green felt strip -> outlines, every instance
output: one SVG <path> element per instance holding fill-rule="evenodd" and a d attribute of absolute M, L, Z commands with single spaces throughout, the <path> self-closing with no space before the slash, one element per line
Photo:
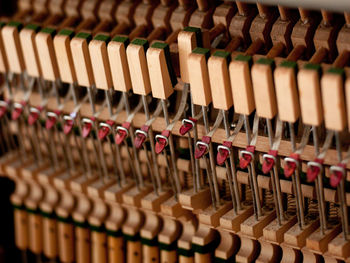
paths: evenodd
<path fill-rule="evenodd" d="M 11 21 L 6 25 L 11 27 L 15 27 L 19 30 L 18 31 L 22 29 L 23 28 L 23 24 L 21 22 L 17 21 Z"/>
<path fill-rule="evenodd" d="M 32 30 L 36 32 L 38 32 L 40 30 L 40 26 L 36 24 L 29 24 L 25 26 L 24 29 L 27 29 Z"/>
<path fill-rule="evenodd" d="M 194 49 L 193 49 L 192 53 L 197 54 L 204 55 L 206 59 L 207 61 L 210 55 L 210 50 L 206 48 L 202 48 L 198 47 Z"/>
<path fill-rule="evenodd" d="M 122 231 L 120 230 L 115 231 L 113 230 L 108 230 L 107 228 L 106 232 L 108 236 L 117 237 L 122 237 L 123 235 Z"/>
<path fill-rule="evenodd" d="M 99 226 L 93 225 L 90 224 L 89 226 L 91 231 L 98 232 L 105 232 L 106 230 L 104 226 L 104 225 Z"/>
<path fill-rule="evenodd" d="M 140 241 L 140 236 L 139 234 L 133 235 L 135 236 L 129 235 L 124 233 L 123 235 L 125 239 L 125 240 L 134 242 L 139 241 Z"/>
<path fill-rule="evenodd" d="M 159 246 L 160 250 L 171 251 L 176 250 L 177 248 L 177 241 L 172 242 L 174 243 L 168 244 L 160 242 L 159 241 Z"/>
<path fill-rule="evenodd" d="M 200 28 L 194 27 L 188 27 L 184 28 L 184 31 L 189 32 L 194 32 L 196 37 L 197 46 L 200 47 L 202 47 L 203 43 L 202 38 L 202 33 Z"/>
<path fill-rule="evenodd" d="M 219 240 L 215 240 L 217 239 L 214 240 L 206 245 L 202 246 L 194 243 L 192 243 L 192 247 L 193 251 L 194 251 L 201 254 L 206 254 L 211 252 L 215 250 L 219 242 Z"/>
<path fill-rule="evenodd" d="M 149 45 L 148 41 L 145 39 L 135 38 L 137 39 L 134 39 L 131 43 L 131 44 L 136 45 L 142 46 L 144 49 L 145 54 L 147 50 L 149 46 Z"/>
<path fill-rule="evenodd" d="M 130 41 L 128 37 L 126 36 L 115 36 L 111 41 L 123 43 L 125 47 L 125 48 L 129 45 Z"/>
<path fill-rule="evenodd" d="M 344 70 L 345 69 L 341 68 L 332 67 L 328 69 L 327 72 L 328 73 L 339 75 L 343 76 L 344 74 Z"/>
<path fill-rule="evenodd" d="M 47 27 L 42 29 L 41 30 L 41 31 L 39 32 L 44 33 L 51 35 L 51 38 L 52 36 L 53 38 L 56 33 L 56 29 Z"/>
<path fill-rule="evenodd" d="M 85 32 L 79 32 L 75 37 L 77 38 L 84 39 L 89 43 L 91 41 L 92 37 L 93 36 L 89 33 Z"/>
<path fill-rule="evenodd" d="M 141 239 L 141 244 L 149 246 L 158 246 L 158 242 L 157 237 L 156 237 L 152 239 L 142 238 L 141 236 L 140 241 Z"/>
<path fill-rule="evenodd" d="M 221 50 L 217 50 L 219 51 L 214 52 L 213 56 L 220 57 L 226 59 L 227 65 L 231 62 L 231 53 Z"/>
<path fill-rule="evenodd" d="M 178 255 L 184 256 L 187 257 L 193 257 L 194 255 L 194 251 L 191 249 L 189 250 L 181 248 L 177 248 L 177 251 Z"/>
<path fill-rule="evenodd" d="M 256 63 L 259 64 L 267 65 L 273 68 L 275 64 L 274 60 L 272 59 L 265 58 L 261 58 L 257 60 Z"/>
<path fill-rule="evenodd" d="M 59 35 L 61 35 L 68 36 L 70 39 L 73 38 L 74 34 L 74 31 L 67 29 L 63 29 L 59 31 L 58 34 Z"/>
<path fill-rule="evenodd" d="M 234 62 L 235 61 L 247 62 L 250 68 L 252 66 L 253 60 L 251 56 L 239 54 L 240 55 L 238 55 L 234 58 Z"/>
<path fill-rule="evenodd" d="M 102 41 L 106 43 L 107 44 L 110 40 L 111 38 L 109 36 L 101 34 L 98 35 L 93 38 L 93 40 Z"/>

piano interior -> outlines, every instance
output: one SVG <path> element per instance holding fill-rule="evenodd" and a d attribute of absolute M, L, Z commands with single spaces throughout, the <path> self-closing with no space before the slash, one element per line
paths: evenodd
<path fill-rule="evenodd" d="M 346 0 L 283 0 L 18 0 L 0 2 L 0 218 L 0 262 L 47 263 L 130 263 L 317 262 L 350 262 L 350 239 L 349 220 L 350 188 L 350 1 Z"/>

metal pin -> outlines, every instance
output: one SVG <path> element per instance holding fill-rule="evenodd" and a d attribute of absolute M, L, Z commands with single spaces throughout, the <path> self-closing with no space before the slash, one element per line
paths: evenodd
<path fill-rule="evenodd" d="M 74 116 L 71 116 L 72 118 L 78 120 L 76 121 L 79 131 L 80 136 L 81 151 L 80 149 L 81 154 L 83 157 L 84 166 L 86 169 L 86 176 L 88 177 L 92 176 L 92 171 L 91 164 L 89 160 L 89 156 L 87 147 L 86 142 L 82 135 L 82 128 L 81 123 L 82 125 L 81 117 L 79 112 L 74 112 Z M 72 84 L 72 88 L 71 86 L 73 100 L 76 107 L 78 106 L 77 102 L 76 85 L 74 84 Z M 76 135 L 75 137 L 76 143 L 78 147 L 78 144 L 76 139 Z"/>
<path fill-rule="evenodd" d="M 136 148 L 134 144 L 134 129 L 132 125 L 130 127 L 130 135 L 129 133 L 132 142 L 132 146 L 134 158 L 136 165 L 136 172 L 133 166 L 132 164 L 131 166 L 131 170 L 132 168 L 133 173 L 137 179 L 136 182 L 138 182 L 137 187 L 144 187 L 144 183 L 143 178 L 141 171 L 140 163 L 138 153 Z M 123 92 L 123 98 L 127 115 L 128 117 L 130 114 L 130 107 L 128 99 L 127 94 L 126 92 Z M 129 159 L 131 157 L 131 153 L 130 153 L 128 144 L 127 143 L 125 139 L 124 143 L 126 147 Z"/>
<path fill-rule="evenodd" d="M 199 161 L 198 159 L 194 159 L 195 167 L 195 179 L 193 184 L 195 185 L 195 184 L 197 185 L 197 189 L 201 189 L 202 188 L 201 184 L 200 175 L 200 166 Z M 198 139 L 198 131 L 196 123 L 194 123 L 193 128 L 193 149 L 195 149 Z M 190 92 L 191 100 L 191 114 L 194 119 L 195 115 L 196 117 L 195 106 L 193 103 L 193 101 L 191 93 Z M 189 138 L 191 138 L 191 136 L 189 133 Z"/>
<path fill-rule="evenodd" d="M 318 204 L 319 213 L 320 219 L 320 225 L 321 233 L 324 234 L 327 227 L 326 212 L 325 203 L 324 190 L 322 177 L 321 177 L 322 172 L 320 175 L 316 177 L 315 182 L 316 188 L 316 193 L 319 201 Z M 318 156 L 320 152 L 319 151 L 318 130 L 316 126 L 312 126 L 313 143 L 314 143 L 315 156 Z"/>
<path fill-rule="evenodd" d="M 94 115 L 96 111 L 95 104 L 95 90 L 94 86 L 89 86 L 91 87 L 87 87 L 87 90 L 89 98 L 92 114 L 93 115 Z"/>
<path fill-rule="evenodd" d="M 348 211 L 346 201 L 345 184 L 346 176 L 343 176 L 338 186 L 338 197 L 340 201 L 341 211 L 342 227 L 344 235 L 343 235 L 345 240 L 347 240 L 349 232 L 348 219 Z M 341 141 L 339 132 L 335 132 L 336 147 L 338 159 L 339 162 L 343 161 L 342 160 Z"/>
<path fill-rule="evenodd" d="M 284 216 L 282 200 L 281 192 L 278 173 L 277 164 L 277 160 L 275 160 L 273 169 L 270 172 L 272 186 L 274 194 L 274 199 L 276 207 L 276 210 L 278 222 L 281 226 L 282 221 L 284 220 Z M 271 120 L 266 118 L 267 127 L 268 131 L 268 136 L 270 148 L 272 147 L 273 143 L 272 127 Z"/>
<path fill-rule="evenodd" d="M 248 165 L 248 174 L 250 178 L 251 176 L 250 183 L 251 181 L 252 194 L 253 198 L 254 208 L 256 211 L 255 215 L 257 220 L 261 215 L 262 217 L 262 212 L 260 196 L 258 192 L 258 186 L 256 173 L 255 166 L 255 162 L 254 158 L 252 158 L 252 162 Z M 247 141 L 247 145 L 251 145 L 251 131 L 249 122 L 248 117 L 247 115 L 244 115 L 244 123 Z"/>
<path fill-rule="evenodd" d="M 237 211 L 241 209 L 241 207 L 239 198 L 239 191 L 237 186 L 236 183 L 238 183 L 236 175 L 235 162 L 234 164 L 233 154 L 232 152 L 229 148 L 225 149 L 229 152 L 230 158 L 230 166 L 227 159 L 226 161 L 225 159 L 226 177 L 228 181 L 231 197 L 233 204 L 233 210 L 237 215 Z M 226 134 L 226 138 L 230 138 L 230 129 L 228 121 L 227 111 L 223 110 L 222 110 L 224 126 Z M 230 167 L 231 164 L 231 169 Z"/>
<path fill-rule="evenodd" d="M 158 188 L 161 193 L 162 191 L 162 186 L 160 177 L 158 164 L 157 161 L 157 157 L 155 151 L 155 147 L 154 136 L 152 127 L 150 127 L 149 132 L 148 130 L 150 146 L 151 150 L 151 154 L 153 166 L 153 173 L 151 168 L 150 170 L 152 178 L 152 174 L 156 181 L 157 188 Z M 150 117 L 149 109 L 146 97 L 142 95 L 142 100 L 146 117 L 146 121 L 147 121 L 151 118 Z M 146 155 L 148 155 L 147 152 L 147 150 L 144 145 L 145 152 L 146 150 Z M 158 191 L 157 189 L 156 192 Z"/>
<path fill-rule="evenodd" d="M 297 214 L 299 225 L 301 229 L 305 226 L 304 212 L 304 208 L 303 204 L 300 177 L 300 168 L 298 164 L 296 169 L 292 175 L 292 185 L 294 189 L 296 200 L 296 206 Z M 290 139 L 292 148 L 292 152 L 296 152 L 296 145 L 295 136 L 294 125 L 293 123 L 289 123 Z"/>
<path fill-rule="evenodd" d="M 173 138 L 172 133 L 170 133 L 169 137 L 169 141 L 170 155 L 172 164 L 174 180 L 176 189 L 176 191 L 178 194 L 181 190 L 181 186 L 178 174 L 178 172 L 176 164 L 176 156 Z M 163 110 L 164 117 L 166 125 L 167 127 L 170 123 L 169 116 L 167 106 L 167 101 L 162 99 L 161 101 Z"/>
<path fill-rule="evenodd" d="M 209 146 L 209 156 L 211 171 L 212 180 L 213 184 L 213 188 L 215 196 L 216 201 L 218 204 L 219 206 L 220 202 L 220 199 L 218 183 L 217 179 L 216 168 L 213 150 L 212 143 L 210 143 Z M 207 112 L 208 110 L 207 106 L 202 106 L 202 108 L 203 120 L 206 133 L 209 133 L 209 124 Z M 210 175 L 209 173 L 208 178 Z"/>

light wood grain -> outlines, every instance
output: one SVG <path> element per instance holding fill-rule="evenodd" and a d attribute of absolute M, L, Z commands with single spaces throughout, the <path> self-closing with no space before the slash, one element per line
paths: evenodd
<path fill-rule="evenodd" d="M 275 117 L 277 113 L 277 106 L 273 80 L 273 74 L 271 66 L 262 64 L 254 64 L 251 71 L 254 95 L 257 113 L 261 117 L 271 119 Z"/>
<path fill-rule="evenodd" d="M 235 112 L 239 114 L 250 115 L 255 109 L 254 93 L 253 90 L 251 77 L 249 63 L 245 61 L 235 60 L 230 63 L 229 69 L 231 86 L 233 98 L 233 103 L 235 108 Z"/>
<path fill-rule="evenodd" d="M 147 51 L 147 63 L 149 72 L 150 80 L 152 91 L 152 96 L 159 99 L 167 99 L 173 92 L 173 86 L 171 80 L 167 63 L 164 50 L 159 48 L 154 48 L 150 47 Z"/>
<path fill-rule="evenodd" d="M 209 75 L 208 70 L 206 59 L 204 55 L 195 53 L 191 53 L 188 58 L 188 62 L 189 82 L 191 86 L 191 93 L 194 104 L 204 106 L 208 106 L 212 101 L 212 97 L 210 87 Z"/>
<path fill-rule="evenodd" d="M 59 257 L 62 262 L 73 262 L 74 258 L 74 227 L 72 223 L 60 222 L 57 223 L 58 231 L 58 240 L 59 244 L 58 247 Z"/>
<path fill-rule="evenodd" d="M 279 118 L 283 121 L 294 123 L 299 118 L 300 114 L 300 108 L 299 103 L 298 92 L 296 84 L 296 77 L 294 68 L 284 67 L 278 67 L 274 72 L 274 76 L 276 96 L 278 109 Z"/>
<path fill-rule="evenodd" d="M 103 232 L 92 231 L 91 236 L 91 263 L 107 263 L 107 252 L 106 248 L 107 244 L 107 239 L 106 234 L 107 233 Z"/>
<path fill-rule="evenodd" d="M 313 125 L 318 126 L 322 124 L 323 120 L 323 113 L 321 97 L 320 84 L 319 75 L 317 71 L 313 70 L 305 69 L 301 69 L 298 74 L 297 78 L 299 91 L 299 98 L 302 118 L 304 123 L 308 125 Z"/>
<path fill-rule="evenodd" d="M 343 76 L 338 74 L 327 73 L 322 76 L 321 81 L 321 86 L 323 107 L 323 111 L 325 123 L 326 128 L 332 130 L 339 131 L 343 131 L 347 125 L 347 119 L 345 103 L 344 98 L 345 96 L 344 91 L 344 87 Z"/>
<path fill-rule="evenodd" d="M 54 81 L 59 78 L 58 66 L 57 64 L 56 57 L 53 44 L 53 40 L 51 35 L 43 32 L 38 32 L 40 33 L 36 34 L 35 40 L 38 52 L 39 61 L 41 66 L 43 78 L 47 80 Z"/>
<path fill-rule="evenodd" d="M 72 53 L 74 66 L 76 72 L 78 83 L 81 86 L 89 87 L 93 85 L 94 81 L 91 63 L 88 47 L 88 42 L 84 39 L 75 37 L 71 40 L 70 45 Z"/>
<path fill-rule="evenodd" d="M 114 89 L 120 91 L 125 92 L 129 91 L 132 87 L 131 82 L 129 67 L 126 54 L 126 48 L 123 42 L 111 41 L 108 45 L 108 55 L 110 66 L 112 78 Z"/>
<path fill-rule="evenodd" d="M 193 32 L 181 31 L 178 35 L 178 46 L 179 56 L 180 70 L 181 78 L 183 82 L 188 83 L 190 82 L 189 78 L 188 65 L 188 61 L 187 63 L 188 57 L 192 51 L 197 45 L 196 34 Z"/>
<path fill-rule="evenodd" d="M 17 28 L 12 26 L 4 26 L 1 32 L 4 43 L 5 53 L 6 51 L 6 56 L 11 59 L 8 60 L 9 66 L 9 70 L 14 73 L 21 74 L 25 67 L 22 51 L 20 46 L 19 33 Z"/>
<path fill-rule="evenodd" d="M 348 78 L 345 82 L 345 99 L 346 103 L 347 117 L 347 122 L 350 123 L 350 79 Z M 350 130 L 350 125 L 348 125 L 348 130 Z"/>
<path fill-rule="evenodd" d="M 77 78 L 76 73 L 74 66 L 72 54 L 70 46 L 70 37 L 65 35 L 56 35 L 53 40 L 54 46 L 60 77 L 63 83 L 64 82 L 69 83 L 73 83 L 77 82 Z"/>
<path fill-rule="evenodd" d="M 208 68 L 210 83 L 212 98 L 213 106 L 218 109 L 227 110 L 231 108 L 233 104 L 232 92 L 230 84 L 230 80 L 228 71 L 228 67 L 226 58 L 221 57 L 217 56 L 211 56 L 208 61 Z"/>
<path fill-rule="evenodd" d="M 93 61 L 92 66 L 95 82 L 95 84 L 98 89 L 102 89 L 107 90 L 111 88 L 112 88 L 112 80 L 109 62 L 107 54 L 107 47 L 106 42 L 97 40 L 92 40 L 89 44 L 89 50 L 90 56 L 92 63 Z"/>
<path fill-rule="evenodd" d="M 149 75 L 144 47 L 140 45 L 130 44 L 129 45 L 126 50 L 127 54 L 127 58 L 130 72 L 133 91 L 135 94 L 142 95 L 148 95 L 151 91 L 151 85 Z"/>
<path fill-rule="evenodd" d="M 24 28 L 24 29 L 20 31 L 19 35 L 21 47 L 23 51 L 23 57 L 26 69 L 28 75 L 32 77 L 37 77 L 41 76 L 41 68 L 39 63 L 39 59 L 38 55 L 37 48 L 35 41 L 36 32 L 33 30 Z"/>
<path fill-rule="evenodd" d="M 1 32 L 0 34 L 0 72 L 4 73 L 8 71 L 8 59 L 6 55 L 3 38 Z M 0 27 L 0 31 L 2 30 Z"/>

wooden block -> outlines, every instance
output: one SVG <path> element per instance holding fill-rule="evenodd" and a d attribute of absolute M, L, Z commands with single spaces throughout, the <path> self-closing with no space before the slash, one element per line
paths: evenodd
<path fill-rule="evenodd" d="M 348 78 L 345 82 L 345 94 L 346 104 L 347 116 L 347 120 L 349 124 L 350 122 L 350 78 Z M 348 130 L 350 130 L 350 125 L 348 125 Z"/>
<path fill-rule="evenodd" d="M 191 86 L 191 93 L 194 104 L 203 106 L 207 106 L 211 103 L 212 99 L 210 87 L 209 75 L 208 70 L 207 64 L 207 60 L 210 54 L 209 49 L 201 48 L 195 48 L 188 58 L 188 62 L 189 82 Z"/>
<path fill-rule="evenodd" d="M 257 113 L 259 117 L 267 118 L 270 119 L 274 118 L 277 113 L 277 108 L 276 97 L 274 88 L 273 75 L 273 65 L 274 61 L 270 59 L 260 58 L 252 67 L 252 72 L 251 70 L 254 95 Z"/>
<path fill-rule="evenodd" d="M 282 121 L 289 122 L 293 123 L 297 121 L 300 115 L 300 109 L 299 105 L 298 92 L 296 84 L 296 63 L 289 61 L 285 61 L 280 64 L 274 72 L 274 77 L 276 94 L 278 110 L 279 117 Z"/>
<path fill-rule="evenodd" d="M 95 82 L 96 88 L 101 89 L 107 90 L 111 88 L 113 84 L 111 74 L 110 67 L 108 59 L 107 50 L 107 44 L 111 38 L 109 36 L 100 34 L 95 36 L 93 40 L 89 43 L 89 49 L 90 57 L 92 62 L 92 66 Z"/>
<path fill-rule="evenodd" d="M 296 248 L 300 249 L 305 246 L 306 240 L 307 237 L 316 230 L 319 226 L 319 220 L 315 220 L 311 222 L 310 222 L 302 229 L 301 230 L 298 224 L 297 224 L 290 228 L 284 235 L 284 244 L 285 244 L 294 248 Z"/>
<path fill-rule="evenodd" d="M 145 213 L 145 221 L 143 226 L 141 230 L 140 231 L 140 235 L 141 237 L 149 240 L 154 240 L 152 239 L 156 238 L 160 231 L 162 226 L 162 223 L 158 215 L 151 213 Z"/>
<path fill-rule="evenodd" d="M 211 90 L 212 98 L 213 102 L 213 106 L 218 109 L 226 110 L 230 109 L 233 104 L 232 92 L 230 84 L 230 77 L 229 79 L 228 65 L 232 56 L 229 52 L 221 51 L 217 51 L 208 59 L 208 68 Z"/>
<path fill-rule="evenodd" d="M 280 252 L 279 250 L 279 246 L 271 243 L 267 241 L 262 237 L 260 238 L 259 239 L 259 243 L 261 247 L 260 248 L 261 250 L 259 255 L 255 262 L 257 263 L 274 262 L 279 261 Z"/>
<path fill-rule="evenodd" d="M 36 35 L 35 40 L 38 52 L 39 61 L 42 71 L 43 78 L 47 80 L 54 81 L 59 78 L 59 74 L 58 69 L 53 43 L 53 38 L 56 33 L 55 29 L 47 27 L 43 29 Z"/>
<path fill-rule="evenodd" d="M 72 191 L 81 193 L 86 192 L 87 186 L 92 183 L 96 181 L 98 179 L 96 176 L 90 177 L 85 176 L 87 175 L 82 175 L 71 181 L 70 182 L 70 188 Z"/>
<path fill-rule="evenodd" d="M 108 51 L 108 55 L 110 66 L 111 73 L 114 89 L 122 92 L 126 92 L 130 90 L 132 86 L 131 81 L 128 63 L 126 53 L 126 48 L 129 43 L 128 37 L 124 36 L 116 36 L 109 42 L 107 50 Z"/>
<path fill-rule="evenodd" d="M 168 199 L 169 199 L 172 194 L 170 191 L 163 191 L 165 192 L 158 193 L 158 195 L 154 192 L 152 192 L 144 197 L 141 201 L 141 206 L 143 209 L 155 212 L 159 212 L 161 204 Z"/>
<path fill-rule="evenodd" d="M 2 36 L 2 34 L 0 34 L 0 72 L 4 73 L 8 71 L 8 63 L 6 54 L 4 46 L 4 42 Z M 5 23 L 4 22 L 0 22 L 0 31 L 5 25 Z"/>
<path fill-rule="evenodd" d="M 178 218 L 182 217 L 186 218 L 192 216 L 192 213 L 189 211 L 183 208 L 179 202 L 173 197 L 171 197 L 160 205 L 160 210 L 162 215 L 168 216 L 174 218 Z"/>
<path fill-rule="evenodd" d="M 250 66 L 252 62 L 252 57 L 250 56 L 238 55 L 230 64 L 229 69 L 231 85 L 232 92 L 233 98 L 233 103 L 235 108 L 235 112 L 239 114 L 250 115 L 255 109 L 255 105 L 254 96 L 251 77 L 250 70 Z"/>
<path fill-rule="evenodd" d="M 201 32 L 199 28 L 189 27 L 188 27 L 181 31 L 178 35 L 178 50 L 179 54 L 180 72 L 182 81 L 186 83 L 189 83 L 188 61 L 188 57 L 192 52 L 193 49 L 198 46 L 201 46 Z"/>
<path fill-rule="evenodd" d="M 280 225 L 279 224 L 277 220 L 272 221 L 272 222 L 263 229 L 263 236 L 265 240 L 275 244 L 279 244 L 283 242 L 284 234 L 287 231 L 295 224 L 297 223 L 297 217 L 295 216 L 285 221 Z"/>
<path fill-rule="evenodd" d="M 195 234 L 192 238 L 192 243 L 193 243 L 200 246 L 204 246 L 211 243 L 212 242 L 217 238 L 216 231 L 212 228 L 206 225 L 199 224 L 199 226 Z"/>
<path fill-rule="evenodd" d="M 74 197 L 76 201 L 76 205 L 74 210 L 72 212 L 72 217 L 76 222 L 80 222 L 84 223 L 87 220 L 92 208 L 92 204 L 85 194 L 77 192 L 72 192 L 74 193 Z"/>
<path fill-rule="evenodd" d="M 319 229 L 311 234 L 306 240 L 306 248 L 312 252 L 319 253 L 323 253 L 327 251 L 328 247 L 328 245 L 332 239 L 333 240 L 341 231 L 341 225 L 339 225 L 332 228 L 326 230 L 324 234 L 323 235 L 320 229 Z"/>
<path fill-rule="evenodd" d="M 115 184 L 115 180 L 110 178 L 107 179 L 102 181 L 103 180 L 98 180 L 92 183 L 87 186 L 87 195 L 91 198 L 103 198 L 104 195 L 104 191 L 110 187 Z"/>
<path fill-rule="evenodd" d="M 125 185 L 121 186 L 118 185 L 120 184 L 115 184 L 106 189 L 106 190 L 104 193 L 104 198 L 106 201 L 110 201 L 114 203 L 122 203 L 122 197 L 123 193 L 124 193 L 130 189 L 134 186 L 134 183 L 130 181 L 127 181 Z"/>
<path fill-rule="evenodd" d="M 144 222 L 144 216 L 139 210 L 132 208 L 131 208 L 127 210 L 127 218 L 125 222 L 122 227 L 122 229 L 123 233 L 128 235 L 130 236 L 134 236 L 138 233 Z"/>
<path fill-rule="evenodd" d="M 350 255 L 350 242 L 344 239 L 344 234 L 342 233 L 340 233 L 332 240 L 328 243 L 328 254 L 332 256 L 332 257 L 336 257 L 341 259 L 344 260 L 344 259 L 349 257 Z"/>
<path fill-rule="evenodd" d="M 13 21 L 4 26 L 1 31 L 3 40 L 4 42 L 4 47 L 6 54 L 7 58 L 12 58 L 8 60 L 9 68 L 11 72 L 19 74 L 22 73 L 25 68 L 25 67 L 22 50 L 20 45 L 19 32 L 22 28 L 22 23 Z"/>
<path fill-rule="evenodd" d="M 239 242 L 240 242 L 239 238 L 235 235 L 233 235 L 225 231 L 219 231 L 220 235 L 220 242 L 218 246 L 215 250 L 215 257 L 225 261 L 231 262 L 230 261 L 235 254 L 239 248 Z"/>
<path fill-rule="evenodd" d="M 147 51 L 147 63 L 149 72 L 150 80 L 152 91 L 152 96 L 159 99 L 167 99 L 173 92 L 173 88 L 177 82 L 176 76 L 173 69 L 170 56 L 170 52 L 169 45 L 165 43 L 159 42 L 155 42 Z"/>
<path fill-rule="evenodd" d="M 220 224 L 220 218 L 229 211 L 232 207 L 232 203 L 230 202 L 226 203 L 225 203 L 219 207 L 218 207 L 215 209 L 212 205 L 200 212 L 198 216 L 198 219 L 201 224 L 205 224 L 209 226 L 216 227 Z"/>
<path fill-rule="evenodd" d="M 211 202 L 210 197 L 210 191 L 209 189 L 205 189 L 201 190 L 196 193 L 195 193 L 192 188 L 191 190 L 185 191 L 179 194 L 179 203 L 185 208 L 191 210 L 203 209 L 209 206 L 210 202 Z"/>
<path fill-rule="evenodd" d="M 257 239 L 263 235 L 263 231 L 264 227 L 270 223 L 270 222 L 276 218 L 276 213 L 274 210 L 267 213 L 259 218 L 259 220 L 256 220 L 255 216 L 253 215 L 243 222 L 242 222 L 240 227 L 241 229 L 240 233 L 245 236 L 250 237 L 253 239 Z"/>
<path fill-rule="evenodd" d="M 170 245 L 178 240 L 182 230 L 181 225 L 179 222 L 179 221 L 169 218 L 165 218 L 167 217 L 163 218 L 163 227 L 161 231 L 158 236 L 158 241 L 164 244 Z M 190 225 L 192 223 L 190 222 L 186 222 Z"/>
<path fill-rule="evenodd" d="M 89 214 L 88 217 L 88 221 L 90 225 L 97 226 L 101 226 L 104 222 L 107 216 L 109 211 L 106 203 L 102 200 L 98 198 L 93 198 L 91 199 L 92 205 L 92 209 Z"/>
<path fill-rule="evenodd" d="M 143 197 L 144 197 L 152 191 L 152 188 L 150 187 L 146 187 L 142 189 L 139 190 L 137 187 L 133 187 L 128 191 L 124 193 L 122 197 L 123 201 L 123 202 L 126 206 L 139 207 L 141 206 L 141 201 Z"/>
<path fill-rule="evenodd" d="M 344 74 L 344 70 L 336 68 L 331 68 L 322 76 L 321 81 L 322 100 L 323 104 L 323 110 L 325 121 L 325 125 L 327 129 L 338 131 L 343 131 L 347 125 L 346 121 L 347 121 L 346 111 L 344 97 L 345 97 L 344 90 L 344 82 L 343 78 Z"/>
<path fill-rule="evenodd" d="M 258 254 L 260 251 L 260 246 L 258 241 L 244 236 L 242 236 L 240 237 L 241 241 L 241 244 L 240 249 L 236 255 L 235 260 L 237 262 L 244 262 L 246 263 L 251 262 L 255 262 L 256 257 L 257 259 Z"/>
<path fill-rule="evenodd" d="M 107 230 L 111 231 L 116 232 L 120 230 L 125 220 L 126 215 L 125 211 L 122 207 L 117 204 L 113 203 L 108 203 L 107 201 L 107 203 L 109 207 L 109 215 L 106 219 L 105 224 Z"/>
<path fill-rule="evenodd" d="M 25 64 L 26 70 L 29 76 L 33 77 L 37 77 L 41 76 L 41 68 L 39 62 L 37 47 L 35 42 L 35 38 L 36 34 L 40 29 L 41 28 L 37 25 L 33 24 L 29 24 L 20 31 L 19 35 L 21 46 L 23 53 L 23 57 Z"/>
<path fill-rule="evenodd" d="M 91 63 L 88 47 L 88 43 L 91 39 L 91 34 L 84 32 L 80 32 L 71 40 L 70 45 L 73 58 L 74 67 L 76 72 L 78 84 L 81 86 L 89 87 L 93 85 L 94 81 Z"/>
<path fill-rule="evenodd" d="M 297 78 L 299 91 L 299 98 L 302 118 L 304 124 L 318 126 L 322 124 L 323 118 L 323 114 L 321 96 L 319 75 L 320 65 L 306 64 L 303 69 L 299 70 Z"/>
<path fill-rule="evenodd" d="M 57 35 L 54 37 L 53 41 L 56 57 L 58 67 L 60 76 L 62 82 L 69 83 L 73 83 L 77 82 L 76 72 L 74 67 L 72 54 L 70 44 L 71 39 L 74 35 L 74 31 L 68 29 L 64 29 L 59 31 Z"/>
<path fill-rule="evenodd" d="M 220 227 L 228 231 L 235 233 L 239 232 L 241 223 L 244 221 L 253 214 L 253 207 L 243 207 L 242 210 L 238 211 L 236 216 L 232 208 L 229 212 L 220 217 Z"/>
<path fill-rule="evenodd" d="M 148 95 L 151 91 L 151 87 L 149 75 L 146 58 L 146 51 L 148 47 L 148 41 L 143 39 L 134 39 L 128 46 L 126 51 L 127 55 L 128 64 L 129 64 L 130 75 L 132 76 L 131 80 L 134 93 L 140 95 Z"/>

